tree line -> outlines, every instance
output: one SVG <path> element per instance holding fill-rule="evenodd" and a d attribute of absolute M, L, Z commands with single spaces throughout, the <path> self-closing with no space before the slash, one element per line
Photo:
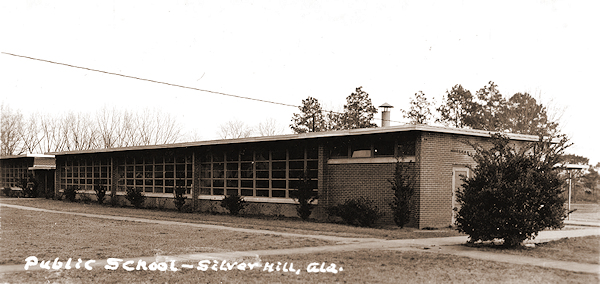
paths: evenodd
<path fill-rule="evenodd" d="M 92 115 L 84 113 L 68 112 L 61 115 L 55 115 L 36 113 L 26 116 L 18 110 L 14 110 L 3 102 L 0 106 L 0 155 L 17 155 L 27 153 L 41 153 L 108 148 L 175 143 L 182 139 L 181 125 L 174 116 L 157 110 L 147 109 L 136 111 L 104 107 Z"/>
<path fill-rule="evenodd" d="M 400 110 L 409 123 L 418 124 L 427 124 L 434 121 L 451 127 L 547 136 L 559 136 L 558 118 L 555 113 L 549 113 L 548 108 L 527 92 L 517 93 L 507 99 L 501 94 L 496 84 L 491 81 L 473 94 L 458 83 L 447 91 L 440 106 L 435 107 L 433 102 L 427 98 L 423 92 L 419 91 L 410 100 L 410 106 L 408 110 Z M 310 96 L 304 100 L 299 108 L 299 113 L 294 113 L 290 125 L 291 129 L 296 133 L 362 128 L 377 127 L 372 121 L 377 111 L 367 93 L 359 86 L 354 93 L 348 96 L 342 112 L 325 111 L 316 98 Z"/>

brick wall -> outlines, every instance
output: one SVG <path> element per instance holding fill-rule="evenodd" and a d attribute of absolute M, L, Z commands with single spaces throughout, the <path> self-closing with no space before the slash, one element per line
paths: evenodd
<path fill-rule="evenodd" d="M 464 168 L 475 163 L 469 155 L 474 153 L 474 149 L 465 142 L 467 141 L 486 144 L 486 138 L 474 137 L 469 137 L 460 135 L 440 133 L 423 132 L 417 143 L 417 166 L 420 173 L 419 188 L 419 207 L 418 228 L 433 227 L 438 228 L 450 226 L 452 222 L 452 190 L 453 168 Z"/>
<path fill-rule="evenodd" d="M 383 214 L 382 222 L 393 224 L 392 213 L 389 204 L 392 201 L 393 193 L 388 179 L 393 178 L 395 166 L 394 162 L 384 164 L 328 164 L 325 176 L 329 205 L 335 205 L 340 204 L 349 199 L 363 197 L 371 199 Z"/>

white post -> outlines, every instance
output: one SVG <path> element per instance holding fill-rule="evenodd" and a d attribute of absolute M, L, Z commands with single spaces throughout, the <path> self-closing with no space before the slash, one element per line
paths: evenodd
<path fill-rule="evenodd" d="M 568 201 L 568 214 L 567 219 L 570 220 L 570 215 L 571 209 L 570 211 L 571 205 L 571 198 L 572 180 L 572 174 L 570 170 L 568 170 L 569 174 L 569 184 Z"/>

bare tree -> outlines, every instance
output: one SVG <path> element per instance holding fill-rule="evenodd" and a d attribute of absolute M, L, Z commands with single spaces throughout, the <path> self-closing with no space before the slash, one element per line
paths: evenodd
<path fill-rule="evenodd" d="M 20 133 L 21 139 L 23 143 L 22 150 L 23 153 L 33 153 L 37 152 L 40 143 L 42 142 L 39 114 L 31 114 L 28 119 L 24 121 L 23 126 Z"/>
<path fill-rule="evenodd" d="M 21 154 L 21 147 L 20 147 L 22 143 L 21 136 L 23 125 L 23 116 L 18 110 L 13 112 L 13 111 L 9 106 L 2 103 L 0 106 L 0 155 L 8 155 Z"/>
<path fill-rule="evenodd" d="M 220 130 L 218 133 L 219 137 L 223 139 L 231 139 L 251 137 L 253 131 L 252 127 L 248 126 L 243 122 L 236 119 L 228 121 L 224 124 L 220 125 Z"/>
<path fill-rule="evenodd" d="M 271 136 L 283 134 L 283 127 L 280 126 L 274 118 L 268 118 L 264 121 L 259 123 L 257 127 L 256 128 L 259 136 Z"/>
<path fill-rule="evenodd" d="M 152 145 L 173 143 L 179 140 L 181 136 L 181 129 L 175 118 L 169 114 L 156 110 L 145 109 L 143 112 L 136 114 L 136 120 L 137 124 L 136 127 L 137 137 L 139 138 L 138 145 Z"/>
<path fill-rule="evenodd" d="M 63 132 L 67 150 L 84 150 L 96 148 L 97 141 L 96 140 L 96 132 L 95 125 L 92 120 L 82 113 L 76 113 L 70 112 L 62 118 Z"/>

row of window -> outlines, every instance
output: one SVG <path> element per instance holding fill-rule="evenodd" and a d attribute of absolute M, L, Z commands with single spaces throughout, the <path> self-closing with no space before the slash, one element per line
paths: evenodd
<path fill-rule="evenodd" d="M 121 190 L 129 187 L 142 188 L 144 192 L 153 193 L 173 193 L 176 187 L 185 187 L 187 194 L 191 193 L 193 178 L 193 164 L 191 155 L 181 155 L 175 156 L 171 155 L 159 156 L 135 156 L 131 155 L 126 157 L 125 164 L 117 166 L 118 185 Z"/>
<path fill-rule="evenodd" d="M 311 185 L 316 194 L 318 187 L 318 154 L 317 147 L 306 147 L 298 145 L 290 145 L 285 148 L 247 148 L 239 150 L 232 150 L 222 151 L 214 150 L 206 153 L 201 161 L 200 178 L 201 182 L 200 186 L 202 195 L 223 195 L 236 194 L 244 196 L 290 198 L 290 191 L 296 189 L 305 173 L 310 179 Z"/>
<path fill-rule="evenodd" d="M 109 159 L 90 160 L 84 159 L 67 159 L 60 171 L 60 188 L 63 190 L 69 187 L 75 187 L 81 190 L 94 190 L 94 185 L 99 184 L 106 186 L 108 191 L 112 190 L 112 188 L 110 180 L 112 167 Z"/>
<path fill-rule="evenodd" d="M 4 188 L 5 187 L 14 187 L 19 185 L 19 181 L 27 176 L 29 163 L 25 160 L 23 161 L 10 161 L 12 162 L 4 161 L 0 161 L 1 165 L 0 166 L 0 187 Z"/>

